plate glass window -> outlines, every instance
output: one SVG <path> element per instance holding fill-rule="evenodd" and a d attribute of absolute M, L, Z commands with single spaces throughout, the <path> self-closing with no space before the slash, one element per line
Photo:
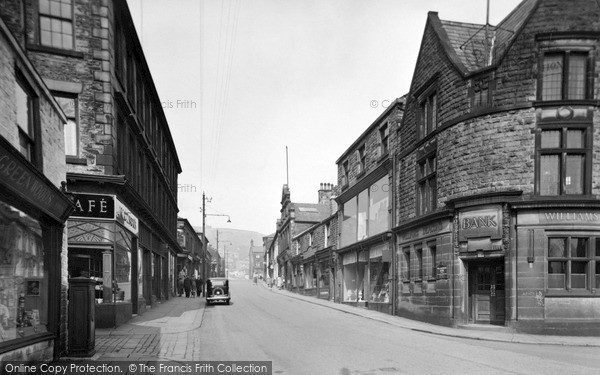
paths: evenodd
<path fill-rule="evenodd" d="M 48 293 L 48 278 L 45 269 L 45 256 L 42 229 L 38 221 L 8 204 L 0 201 L 0 343 L 46 332 L 47 319 Z"/>

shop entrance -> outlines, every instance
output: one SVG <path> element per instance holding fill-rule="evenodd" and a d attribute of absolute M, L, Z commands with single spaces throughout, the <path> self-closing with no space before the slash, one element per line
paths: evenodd
<path fill-rule="evenodd" d="M 504 325 L 505 317 L 505 286 L 504 263 L 502 259 L 498 261 L 492 261 L 472 263 L 469 266 L 469 319 L 471 323 L 487 324 Z"/>

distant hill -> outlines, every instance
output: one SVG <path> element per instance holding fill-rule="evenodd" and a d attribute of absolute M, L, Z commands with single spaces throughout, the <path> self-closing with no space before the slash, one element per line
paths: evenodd
<path fill-rule="evenodd" d="M 206 226 L 206 236 L 213 247 L 217 248 L 217 232 L 218 230 L 219 242 L 219 251 L 223 256 L 225 247 L 230 255 L 234 253 L 238 254 L 239 260 L 248 260 L 248 253 L 251 245 L 251 241 L 254 241 L 254 247 L 263 247 L 262 239 L 265 235 L 257 232 L 251 231 L 227 228 L 213 228 L 209 226 Z M 203 228 L 199 227 L 193 227 L 197 232 L 201 232 Z"/>

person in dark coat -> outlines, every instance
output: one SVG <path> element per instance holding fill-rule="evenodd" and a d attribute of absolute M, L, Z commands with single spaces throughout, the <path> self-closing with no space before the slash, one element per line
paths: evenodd
<path fill-rule="evenodd" d="M 184 287 L 186 298 L 189 298 L 190 296 L 191 289 L 192 285 L 192 281 L 190 277 L 188 276 L 186 276 L 184 280 Z"/>
<path fill-rule="evenodd" d="M 198 277 L 196 280 L 196 293 L 197 297 L 200 297 L 202 294 L 203 285 L 203 281 L 201 277 Z"/>

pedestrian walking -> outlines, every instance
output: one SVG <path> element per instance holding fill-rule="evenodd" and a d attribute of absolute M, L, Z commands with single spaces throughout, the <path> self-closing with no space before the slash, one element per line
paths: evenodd
<path fill-rule="evenodd" d="M 184 287 L 186 298 L 189 298 L 190 296 L 191 289 L 192 285 L 192 281 L 190 277 L 189 276 L 185 276 L 184 283 Z"/>
<path fill-rule="evenodd" d="M 186 275 L 185 268 L 181 269 L 178 275 L 178 283 L 177 287 L 178 289 L 178 293 L 179 297 L 181 297 L 183 293 L 184 287 L 184 282 Z"/>
<path fill-rule="evenodd" d="M 203 281 L 201 277 L 198 277 L 196 280 L 196 294 L 199 298 L 203 293 Z"/>

